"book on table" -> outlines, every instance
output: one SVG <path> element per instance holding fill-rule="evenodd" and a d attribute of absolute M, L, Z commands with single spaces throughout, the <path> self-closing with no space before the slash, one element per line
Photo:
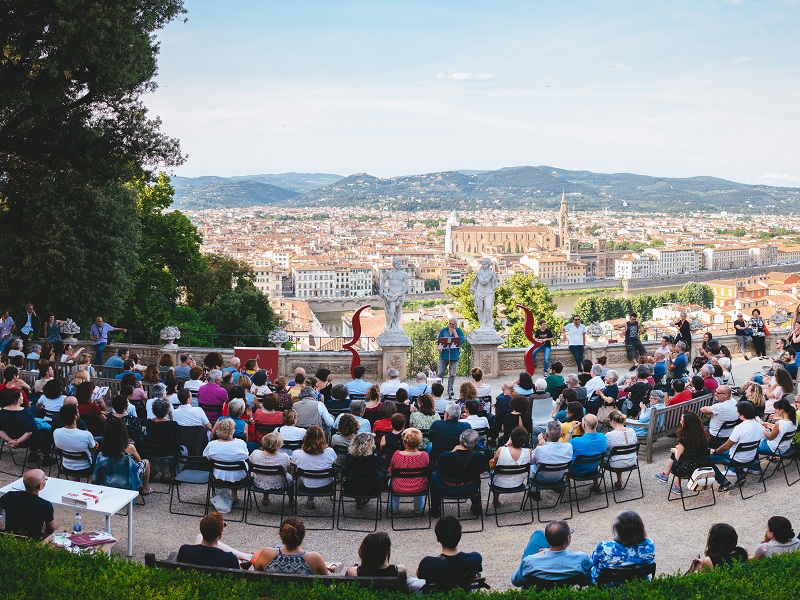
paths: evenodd
<path fill-rule="evenodd" d="M 62 503 L 80 507 L 89 507 L 95 505 L 104 497 L 104 493 L 100 488 L 86 487 L 72 492 L 68 492 L 62 495 Z"/>
<path fill-rule="evenodd" d="M 92 532 L 86 532 L 70 536 L 68 538 L 72 544 L 81 547 L 88 547 L 101 545 L 118 541 L 112 535 L 105 531 L 94 531 Z"/>

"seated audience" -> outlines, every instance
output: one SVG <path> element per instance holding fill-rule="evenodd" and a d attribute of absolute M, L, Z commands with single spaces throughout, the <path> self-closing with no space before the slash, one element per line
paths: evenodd
<path fill-rule="evenodd" d="M 201 541 L 195 545 L 185 545 L 181 546 L 176 558 L 178 562 L 203 566 L 236 569 L 240 568 L 239 560 L 235 554 L 225 547 L 221 547 L 220 540 L 223 534 L 225 525 L 223 515 L 218 512 L 212 512 L 202 518 L 200 522 Z"/>
<path fill-rule="evenodd" d="M 562 376 L 563 368 L 563 364 L 559 361 L 555 361 L 551 366 L 551 372 L 545 376 L 545 380 L 547 383 L 546 391 L 553 396 L 554 392 L 561 390 L 566 385 L 564 377 Z"/>
<path fill-rule="evenodd" d="M 283 439 L 280 433 L 275 432 L 263 435 L 260 448 L 252 451 L 249 458 L 251 464 L 263 467 L 282 467 L 286 474 L 286 479 L 278 475 L 269 475 L 254 473 L 254 484 L 263 490 L 279 489 L 292 482 L 292 476 L 290 472 L 290 459 L 288 455 L 279 451 L 283 445 Z M 266 506 L 269 502 L 269 494 L 263 493 L 262 504 Z M 288 487 L 288 492 L 290 507 L 293 501 L 292 487 Z"/>
<path fill-rule="evenodd" d="M 328 410 L 338 410 L 340 411 L 349 408 L 350 402 L 348 398 L 348 392 L 347 387 L 341 384 L 337 384 L 330 389 L 330 399 L 325 401 L 325 405 Z"/>
<path fill-rule="evenodd" d="M 282 426 L 274 430 L 282 435 L 284 442 L 291 442 L 302 441 L 306 434 L 306 429 L 295 426 L 297 418 L 297 413 L 292 409 L 283 411 L 282 416 Z M 292 454 L 290 450 L 288 454 Z"/>
<path fill-rule="evenodd" d="M 386 471 L 394 453 L 403 448 L 403 444 L 401 435 L 406 425 L 405 417 L 402 414 L 396 413 L 390 419 L 392 429 L 380 438 L 380 451 L 383 469 Z"/>
<path fill-rule="evenodd" d="M 465 410 L 464 415 L 460 420 L 469 424 L 472 429 L 489 429 L 489 423 L 487 418 L 478 414 L 482 409 L 478 400 L 468 400 L 464 406 Z"/>
<path fill-rule="evenodd" d="M 92 483 L 106 486 L 136 491 L 138 489 L 143 496 L 153 492 L 149 487 L 150 467 L 149 461 L 141 458 L 135 446 L 131 443 L 129 433 L 123 420 L 115 418 L 107 420 L 100 451 L 96 456 L 94 471 L 92 475 Z"/>
<path fill-rule="evenodd" d="M 675 481 L 671 492 L 678 495 L 682 494 L 681 482 L 682 478 L 689 478 L 696 469 L 709 466 L 709 449 L 708 445 L 710 437 L 708 432 L 704 427 L 698 415 L 687 410 L 681 417 L 680 426 L 676 434 L 677 444 L 671 451 L 670 459 L 665 470 L 655 475 L 655 478 L 664 483 L 669 483 L 669 473 L 675 474 Z"/>
<path fill-rule="evenodd" d="M 48 413 L 57 413 L 63 405 L 66 397 L 59 382 L 54 379 L 50 379 L 43 387 L 42 394 L 36 404 L 44 417 L 45 422 L 52 420 Z"/>
<path fill-rule="evenodd" d="M 607 445 L 607 456 L 616 446 L 628 446 L 637 444 L 637 438 L 636 434 L 631 427 L 626 426 L 626 416 L 614 409 L 609 415 L 611 430 L 605 433 Z M 609 462 L 610 466 L 616 468 L 624 468 L 636 466 L 638 454 L 634 453 L 629 455 L 610 457 Z M 622 489 L 623 486 L 622 479 L 623 472 L 616 472 L 616 481 L 613 485 L 618 489 Z"/>
<path fill-rule="evenodd" d="M 598 543 L 590 557 L 592 565 L 592 579 L 596 581 L 604 569 L 646 564 L 652 564 L 655 560 L 655 547 L 653 541 L 647 537 L 642 519 L 636 512 L 629 510 L 618 512 L 612 525 L 613 540 Z"/>
<path fill-rule="evenodd" d="M 212 427 L 204 410 L 199 407 L 195 407 L 191 405 L 191 393 L 187 390 L 180 390 L 177 394 L 180 405 L 172 411 L 172 419 L 179 427 L 204 427 L 210 431 Z"/>
<path fill-rule="evenodd" d="M 306 531 L 305 527 L 301 519 L 295 515 L 284 518 L 279 530 L 279 535 L 282 543 L 281 547 L 274 547 L 264 548 L 258 552 L 253 560 L 254 570 L 270 573 L 282 573 L 296 575 L 328 575 L 336 571 L 342 563 L 333 563 L 327 564 L 319 553 L 304 551 L 302 545 Z"/>
<path fill-rule="evenodd" d="M 246 442 L 233 436 L 236 426 L 233 419 L 220 419 L 215 425 L 216 439 L 210 441 L 204 450 L 202 455 L 211 460 L 230 462 L 242 462 L 247 461 L 249 454 Z M 247 477 L 247 471 L 243 469 L 235 471 L 213 469 L 213 477 L 222 481 L 231 482 L 238 482 Z M 233 502 L 238 502 L 238 490 L 231 490 Z"/>
<path fill-rule="evenodd" d="M 294 403 L 293 408 L 297 414 L 297 423 L 299 427 L 307 428 L 313 426 L 319 426 L 328 429 L 333 425 L 334 421 L 326 408 L 324 403 L 315 399 L 313 388 L 306 386 L 300 392 L 298 401 Z"/>
<path fill-rule="evenodd" d="M 374 453 L 375 447 L 374 436 L 370 433 L 357 433 L 350 443 L 344 465 L 345 473 L 342 483 L 342 488 L 345 492 L 357 495 L 371 495 L 382 486 L 382 480 L 379 475 L 380 457 Z M 373 481 L 366 481 L 362 479 L 350 479 L 346 476 L 347 472 L 359 475 L 369 476 Z M 366 499 L 356 499 L 356 507 L 364 507 L 367 503 Z"/>
<path fill-rule="evenodd" d="M 590 414 L 586 414 L 580 423 L 573 423 L 567 435 L 566 441 L 572 444 L 573 448 L 573 464 L 572 471 L 577 474 L 584 474 L 593 472 L 597 469 L 599 462 L 584 463 L 579 465 L 575 465 L 575 460 L 581 457 L 605 453 L 607 446 L 606 435 L 597 431 L 597 417 Z M 594 484 L 591 491 L 598 493 L 602 490 L 598 479 L 594 479 Z M 574 437 L 574 431 L 580 426 L 584 430 L 585 434 L 579 437 Z"/>
<path fill-rule="evenodd" d="M 168 419 L 171 405 L 166 398 L 158 398 L 152 404 L 152 409 L 153 417 L 146 422 L 146 429 L 147 435 L 146 440 L 149 445 L 156 445 L 160 446 L 158 456 L 164 456 L 180 453 L 180 427 L 176 422 Z"/>
<path fill-rule="evenodd" d="M 427 375 L 423 372 L 416 373 L 415 383 L 408 387 L 408 394 L 410 398 L 416 398 L 421 395 L 431 393 L 431 387 L 427 383 Z"/>
<path fill-rule="evenodd" d="M 366 534 L 359 547 L 358 552 L 361 563 L 347 569 L 346 575 L 353 577 L 396 577 L 401 573 L 407 572 L 405 566 L 390 564 L 391 542 L 388 534 L 382 531 Z M 409 591 L 420 591 L 414 589 L 409 586 Z"/>
<path fill-rule="evenodd" d="M 402 431 L 402 448 L 394 452 L 391 457 L 388 468 L 389 474 L 398 469 L 426 469 L 429 464 L 429 454 L 419 449 L 423 439 L 420 430 L 413 428 Z M 425 504 L 425 493 L 428 488 L 428 476 L 416 478 L 392 478 L 390 482 L 390 493 L 409 494 L 420 493 L 413 497 L 413 507 L 415 514 L 419 516 L 423 513 Z M 395 513 L 399 512 L 400 497 L 391 494 L 391 510 Z"/>
<path fill-rule="evenodd" d="M 279 410 L 280 406 L 280 401 L 278 395 L 274 393 L 266 393 L 253 416 L 253 418 L 257 435 L 262 428 L 275 428 L 282 424 L 282 412 Z"/>
<path fill-rule="evenodd" d="M 5 510 L 5 532 L 28 537 L 37 540 L 42 539 L 55 531 L 54 512 L 53 506 L 50 502 L 39 497 L 39 492 L 46 486 L 47 478 L 41 469 L 31 469 L 24 473 L 23 480 L 24 491 L 11 490 L 0 497 L 0 510 Z"/>
<path fill-rule="evenodd" d="M 730 525 L 723 523 L 712 524 L 709 530 L 705 552 L 705 557 L 701 559 L 699 555 L 692 561 L 689 572 L 697 572 L 702 570 L 713 569 L 720 565 L 728 565 L 735 561 L 747 561 L 748 556 L 746 550 L 738 546 L 738 536 L 736 530 Z"/>
<path fill-rule="evenodd" d="M 363 417 L 366 407 L 366 403 L 362 400 L 351 400 L 349 407 L 350 414 L 355 418 L 359 425 L 359 432 L 367 433 L 371 433 L 372 429 L 370 421 Z M 336 419 L 333 426 L 337 430 L 343 414 L 340 414 Z"/>
<path fill-rule="evenodd" d="M 494 412 L 497 423 L 502 423 L 506 414 L 511 411 L 510 404 L 512 397 L 514 394 L 514 382 L 507 382 L 502 385 L 502 391 L 495 399 L 494 408 Z"/>
<path fill-rule="evenodd" d="M 432 422 L 429 432 L 428 437 L 431 443 L 430 451 L 429 451 L 432 464 L 435 464 L 439 456 L 444 452 L 452 450 L 459 442 L 461 434 L 466 430 L 470 428 L 469 424 L 460 422 L 459 419 L 461 412 L 460 408 L 455 402 L 447 405 L 444 420 Z"/>
<path fill-rule="evenodd" d="M 795 406 L 785 399 L 779 399 L 774 404 L 773 423 L 765 422 L 761 423 L 765 430 L 764 434 L 765 438 L 759 445 L 759 452 L 765 454 L 780 455 L 788 451 L 792 443 L 792 438 L 782 441 L 785 435 L 790 434 L 794 434 L 797 430 L 797 419 Z"/>
<path fill-rule="evenodd" d="M 518 427 L 511 432 L 508 442 L 497 449 L 494 456 L 495 467 L 517 467 L 531 465 L 531 449 L 524 447 L 529 444 L 530 434 L 523 427 Z M 527 470 L 520 475 L 493 473 L 491 481 L 496 488 L 512 489 L 525 484 L 529 474 Z M 493 503 L 495 507 L 500 506 L 500 497 L 496 492 L 493 496 Z"/>
<path fill-rule="evenodd" d="M 57 449 L 70 452 L 82 452 L 86 453 L 86 459 L 82 460 L 64 457 L 62 463 L 65 468 L 75 470 L 89 469 L 92 464 L 92 454 L 99 446 L 90 431 L 78 429 L 77 424 L 79 414 L 77 404 L 65 404 L 59 411 L 61 426 L 53 431 L 54 444 Z"/>
<path fill-rule="evenodd" d="M 412 413 L 410 417 L 410 426 L 416 428 L 423 432 L 423 441 L 421 447 L 424 451 L 430 443 L 426 435 L 432 424 L 436 421 L 440 420 L 439 414 L 435 412 L 434 401 L 431 395 L 427 394 L 423 394 L 417 398 L 417 404 L 418 410 Z"/>
<path fill-rule="evenodd" d="M 667 406 L 671 406 L 691 400 L 693 395 L 691 390 L 686 388 L 686 384 L 683 380 L 677 379 L 672 382 L 674 394 L 667 403 Z"/>
<path fill-rule="evenodd" d="M 519 427 L 524 428 L 530 435 L 533 431 L 533 428 L 529 406 L 528 402 L 528 398 L 522 395 L 514 395 L 511 400 L 510 407 L 511 411 L 506 414 L 502 423 L 502 435 L 498 441 L 501 445 L 507 442 L 512 431 Z"/>
<path fill-rule="evenodd" d="M 359 424 L 353 415 L 349 414 L 342 414 L 342 418 L 339 422 L 338 432 L 331 437 L 331 447 L 335 449 L 340 448 L 337 454 L 336 465 L 340 467 L 344 467 L 345 457 L 350 444 L 359 430 Z"/>
<path fill-rule="evenodd" d="M 470 372 L 473 381 L 472 382 L 476 389 L 478 398 L 485 398 L 491 396 L 491 386 L 484 382 L 484 371 L 478 367 L 473 367 Z"/>
<path fill-rule="evenodd" d="M 380 413 L 380 418 L 374 422 L 372 428 L 374 433 L 389 433 L 392 429 L 391 417 L 398 412 L 395 403 L 390 401 L 382 402 Z"/>
<path fill-rule="evenodd" d="M 441 383 L 437 382 L 431 385 L 434 407 L 436 412 L 441 415 L 445 412 L 447 406 L 450 402 L 449 398 L 444 397 L 445 389 Z"/>
<path fill-rule="evenodd" d="M 773 516 L 768 521 L 765 536 L 762 542 L 755 550 L 753 559 L 758 559 L 787 552 L 795 552 L 800 550 L 800 542 L 792 528 L 790 521 L 786 518 L 782 516 Z"/>
<path fill-rule="evenodd" d="M 750 452 L 735 452 L 740 444 L 750 442 L 761 441 L 764 437 L 764 430 L 760 423 L 754 420 L 755 410 L 752 404 L 748 401 L 740 401 L 737 405 L 738 417 L 742 422 L 734 428 L 728 440 L 712 452 L 710 459 L 715 472 L 715 479 L 720 486 L 718 491 L 729 491 L 735 487 L 743 485 L 746 480 L 746 470 L 738 467 L 734 468 L 737 478 L 735 485 L 727 480 L 717 465 L 721 464 L 727 466 L 731 464 L 731 460 L 735 458 L 736 462 L 746 464 L 754 459 L 757 454 L 757 449 Z"/>
<path fill-rule="evenodd" d="M 399 371 L 395 368 L 389 368 L 387 371 L 387 381 L 383 382 L 380 387 L 380 393 L 382 398 L 395 395 L 398 389 L 403 388 L 407 390 L 410 388 L 406 383 L 399 381 Z"/>
<path fill-rule="evenodd" d="M 482 452 L 476 452 L 475 448 L 478 440 L 478 433 L 470 428 L 461 433 L 458 445 L 451 451 L 445 452 L 440 455 L 434 465 L 434 472 L 431 478 L 430 490 L 431 500 L 431 513 L 434 517 L 438 517 L 440 513 L 442 493 L 456 492 L 460 495 L 465 496 L 471 494 L 471 512 L 475 515 L 481 514 L 480 497 L 480 475 L 488 470 L 488 461 Z"/>
<path fill-rule="evenodd" d="M 324 431 L 318 426 L 312 426 L 306 431 L 301 448 L 293 451 L 291 461 L 295 468 L 306 470 L 318 470 L 331 469 L 336 461 L 336 452 L 327 445 Z M 299 477 L 298 482 L 302 487 L 311 488 L 326 488 L 334 483 L 334 478 L 324 479 Z M 313 497 L 308 497 L 306 507 L 313 510 L 316 506 Z"/>
<path fill-rule="evenodd" d="M 364 376 L 366 372 L 366 368 L 361 364 L 353 369 L 353 380 L 347 383 L 346 386 L 350 395 L 365 396 L 366 391 L 374 384 L 364 381 Z"/>
<path fill-rule="evenodd" d="M 533 381 L 531 375 L 526 372 L 521 372 L 518 377 L 517 381 L 515 382 L 515 386 L 514 390 L 515 394 L 520 395 L 528 396 L 534 392 L 534 388 Z"/>
<path fill-rule="evenodd" d="M 557 421 L 553 420 L 548 423 L 545 434 L 539 434 L 536 447 L 532 450 L 531 463 L 531 479 L 543 482 L 552 482 L 557 481 L 563 477 L 564 471 L 549 471 L 537 477 L 538 467 L 543 464 L 550 465 L 562 464 L 571 462 L 573 455 L 573 445 L 560 441 L 562 434 L 562 425 Z M 535 500 L 539 491 L 532 487 Z"/>
<path fill-rule="evenodd" d="M 571 543 L 572 530 L 567 522 L 562 520 L 556 520 L 547 524 L 543 532 L 540 530 L 534 531 L 523 553 L 521 563 L 511 579 L 512 584 L 519 587 L 529 585 L 525 578 L 534 577 L 547 580 L 557 580 L 570 578 L 576 576 L 584 576 L 587 584 L 591 582 L 591 563 L 587 554 L 579 551 L 571 551 L 567 549 Z"/>
<path fill-rule="evenodd" d="M 477 552 L 461 552 L 458 547 L 462 534 L 462 526 L 455 517 L 448 516 L 439 520 L 434 529 L 437 541 L 441 546 L 441 553 L 437 556 L 426 556 L 420 561 L 417 571 L 417 578 L 409 578 L 409 589 L 421 589 L 425 584 L 435 584 L 439 590 L 446 591 L 467 583 L 479 575 L 482 570 L 482 556 Z"/>
<path fill-rule="evenodd" d="M 49 441 L 47 432 L 37 429 L 36 422 L 30 410 L 23 406 L 23 398 L 21 390 L 13 388 L 6 388 L 0 392 L 0 407 L 0 439 L 4 440 L 9 448 L 23 448 L 28 446 L 30 454 L 28 458 L 31 463 L 39 460 L 38 450 L 49 450 Z M 55 461 L 46 455 L 42 460 L 43 466 L 48 466 Z"/>
<path fill-rule="evenodd" d="M 186 389 L 197 394 L 200 388 L 204 385 L 201 379 L 204 371 L 201 367 L 195 366 L 190 369 L 189 374 L 189 381 L 184 382 L 183 389 Z"/>
<path fill-rule="evenodd" d="M 640 404 L 640 411 L 638 419 L 627 419 L 627 423 L 632 427 L 638 437 L 647 437 L 648 433 L 648 428 L 639 426 L 649 424 L 651 419 L 651 409 L 664 409 L 664 392 L 661 390 L 653 390 L 650 394 L 650 402 L 649 406 L 644 403 Z M 660 417 L 656 431 L 663 427 L 663 417 Z"/>
<path fill-rule="evenodd" d="M 208 373 L 207 379 L 207 383 L 200 388 L 197 395 L 197 402 L 199 407 L 204 410 L 209 421 L 213 423 L 221 416 L 224 405 L 229 401 L 228 392 L 220 386 L 222 379 L 222 373 L 218 370 L 213 370 Z"/>

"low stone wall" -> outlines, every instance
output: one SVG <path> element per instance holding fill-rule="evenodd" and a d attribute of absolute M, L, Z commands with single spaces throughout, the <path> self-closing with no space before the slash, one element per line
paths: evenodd
<path fill-rule="evenodd" d="M 290 376 L 296 367 L 302 367 L 310 374 L 321 368 L 328 368 L 339 379 L 348 378 L 352 355 L 346 351 L 317 352 L 313 351 L 289 351 L 281 350 L 279 356 L 279 373 Z M 515 377 L 525 369 L 524 360 L 525 348 L 497 348 L 496 353 L 497 360 L 486 356 L 487 348 L 482 346 L 477 365 L 484 369 L 487 378 Z M 372 352 L 360 352 L 360 358 L 370 379 L 381 380 L 386 377 L 386 370 L 391 367 L 398 368 L 402 378 L 406 378 L 407 355 L 403 352 L 385 353 L 380 350 Z M 607 345 L 589 344 L 585 352 L 585 358 L 594 362 L 597 357 L 603 355 L 607 356 L 607 366 L 618 370 L 627 369 L 631 363 L 627 358 L 625 347 L 621 342 Z M 156 363 L 163 352 L 157 345 L 123 345 L 139 355 L 144 364 Z M 217 349 L 193 347 L 181 349 L 171 351 L 178 364 L 178 355 L 184 352 L 191 352 L 199 364 L 208 352 L 219 351 L 227 362 L 234 355 L 231 348 Z M 573 357 L 566 346 L 554 346 L 551 352 L 550 362 L 561 361 L 567 372 L 576 370 L 576 365 Z M 767 354 L 774 354 L 776 339 L 787 336 L 787 330 L 775 329 L 766 339 Z M 724 335 L 716 338 L 736 355 L 739 351 L 738 342 L 735 335 Z M 648 352 L 652 354 L 659 345 L 659 341 L 643 342 Z M 106 348 L 105 357 L 111 356 L 123 344 L 111 344 Z M 91 342 L 78 342 L 75 347 L 83 346 L 90 350 Z M 541 357 L 537 355 L 537 364 L 541 365 Z M 699 334 L 695 343 L 699 343 L 702 338 Z"/>

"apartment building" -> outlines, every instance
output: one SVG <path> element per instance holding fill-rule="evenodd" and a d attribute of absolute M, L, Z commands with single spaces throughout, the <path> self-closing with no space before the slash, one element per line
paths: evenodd
<path fill-rule="evenodd" d="M 521 264 L 530 268 L 538 279 L 549 285 L 553 285 L 569 283 L 581 283 L 586 281 L 587 275 L 587 264 L 579 261 L 569 261 L 566 256 L 560 255 L 556 255 L 532 257 L 525 255 L 520 260 Z"/>
<path fill-rule="evenodd" d="M 627 255 L 620 259 L 615 260 L 615 268 L 614 277 L 618 279 L 635 279 L 655 276 L 660 274 L 659 259 L 649 254 L 641 254 L 636 253 Z"/>

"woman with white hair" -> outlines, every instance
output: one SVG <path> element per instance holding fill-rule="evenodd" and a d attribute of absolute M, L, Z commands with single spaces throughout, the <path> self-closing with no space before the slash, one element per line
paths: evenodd
<path fill-rule="evenodd" d="M 247 445 L 243 440 L 233 437 L 236 426 L 232 418 L 221 418 L 216 423 L 214 429 L 217 438 L 209 442 L 203 452 L 203 456 L 211 460 L 230 462 L 246 462 L 249 456 Z M 235 482 L 243 479 L 248 475 L 246 470 L 231 471 L 214 469 L 213 476 L 217 479 L 229 482 Z M 237 490 L 232 490 L 232 499 L 235 504 L 238 500 Z"/>

